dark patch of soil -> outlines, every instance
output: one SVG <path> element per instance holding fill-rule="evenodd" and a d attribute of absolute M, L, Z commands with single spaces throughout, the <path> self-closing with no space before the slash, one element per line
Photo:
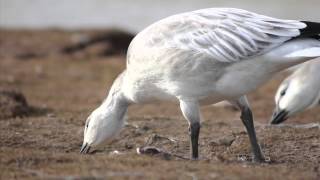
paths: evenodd
<path fill-rule="evenodd" d="M 0 90 L 0 119 L 10 118 L 17 117 L 22 117 L 26 115 L 30 112 L 30 108 L 27 103 L 26 99 L 22 93 L 15 90 L 1 89 Z"/>
<path fill-rule="evenodd" d="M 120 30 L 113 29 L 103 33 L 86 37 L 86 35 L 84 34 L 80 35 L 76 38 L 75 36 L 74 40 L 75 42 L 71 45 L 67 45 L 62 49 L 62 53 L 69 54 L 73 54 L 78 53 L 78 56 L 84 55 L 85 56 L 107 56 L 121 54 L 125 54 L 131 41 L 134 37 L 134 34 Z"/>
<path fill-rule="evenodd" d="M 88 58 L 105 57 L 117 55 L 125 55 L 127 49 L 135 34 L 119 29 L 108 29 L 97 31 L 92 30 L 72 31 L 51 30 L 49 31 L 42 30 L 32 31 L 24 31 L 21 33 L 18 31 L 0 30 L 0 34 L 9 36 L 2 36 L 0 40 L 0 57 L 12 57 L 18 59 L 25 60 L 37 58 L 40 59 L 46 58 L 49 56 L 74 56 L 71 58 Z"/>

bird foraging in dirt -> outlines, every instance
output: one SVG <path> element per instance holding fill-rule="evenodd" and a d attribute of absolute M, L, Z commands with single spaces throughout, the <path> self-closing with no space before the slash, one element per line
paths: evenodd
<path fill-rule="evenodd" d="M 273 113 L 270 123 L 273 124 L 278 124 L 283 122 L 290 117 L 309 108 L 312 108 L 320 104 L 320 58 L 307 62 L 303 64 L 292 74 L 282 82 L 277 91 L 275 97 L 275 102 L 276 106 Z"/>
<path fill-rule="evenodd" d="M 124 122 L 124 117 L 129 105 L 135 103 L 145 103 L 160 100 L 174 101 L 179 103 L 183 115 L 189 124 L 191 147 L 191 159 L 198 159 L 198 140 L 200 129 L 200 115 L 199 106 L 212 104 L 226 100 L 237 106 L 241 111 L 241 119 L 247 130 L 255 161 L 260 162 L 265 161 L 256 137 L 251 109 L 245 95 L 258 87 L 270 79 L 278 72 L 289 67 L 320 56 L 320 41 L 313 38 L 320 33 L 320 25 L 317 23 L 278 19 L 239 9 L 227 8 L 210 8 L 174 15 L 154 23 L 139 33 L 132 41 L 129 47 L 127 57 L 127 67 L 115 80 L 106 99 L 88 118 L 85 127 L 83 144 L 80 153 L 88 153 L 90 148 L 106 143 L 119 132 Z"/>

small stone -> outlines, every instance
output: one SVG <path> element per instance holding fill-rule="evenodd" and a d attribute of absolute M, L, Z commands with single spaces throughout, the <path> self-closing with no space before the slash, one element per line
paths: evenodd
<path fill-rule="evenodd" d="M 219 139 L 219 143 L 222 145 L 228 146 L 232 146 L 230 145 L 234 142 L 235 138 L 234 136 L 229 136 Z"/>
<path fill-rule="evenodd" d="M 112 151 L 110 154 L 113 155 L 119 155 L 123 154 L 123 153 L 117 150 Z"/>
<path fill-rule="evenodd" d="M 47 117 L 52 118 L 56 117 L 57 116 L 53 113 L 49 113 L 48 112 Z"/>
<path fill-rule="evenodd" d="M 211 141 L 210 144 L 215 145 L 232 146 L 230 145 L 234 142 L 235 138 L 234 136 L 225 136 L 227 137 L 222 137 L 218 139 Z"/>

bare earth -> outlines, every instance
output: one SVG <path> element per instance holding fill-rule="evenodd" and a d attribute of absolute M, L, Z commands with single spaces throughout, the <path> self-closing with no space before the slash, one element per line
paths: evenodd
<path fill-rule="evenodd" d="M 113 80 L 125 67 L 125 57 L 120 55 L 112 56 L 95 56 L 96 52 L 101 51 L 101 45 L 94 46 L 82 52 L 71 55 L 60 54 L 59 49 L 66 44 L 70 43 L 76 38 L 92 32 L 34 31 L 12 31 L 0 30 L 0 89 L 16 90 L 23 93 L 30 107 L 30 112 L 20 117 L 6 117 L 0 118 L 0 179 L 156 179 L 320 179 L 320 131 L 319 126 L 291 126 L 309 123 L 320 123 L 319 107 L 308 111 L 288 120 L 284 126 L 279 127 L 267 125 L 273 106 L 273 96 L 277 87 L 285 75 L 278 75 L 270 82 L 248 96 L 255 116 L 255 124 L 259 141 L 266 157 L 271 162 L 264 164 L 256 164 L 251 162 L 250 146 L 248 141 L 246 132 L 239 118 L 239 112 L 230 108 L 209 106 L 202 108 L 203 119 L 200 137 L 200 153 L 201 159 L 196 161 L 188 160 L 189 150 L 188 127 L 176 104 L 160 103 L 145 105 L 135 105 L 129 108 L 128 123 L 124 128 L 116 141 L 105 147 L 100 149 L 89 155 L 80 155 L 79 150 L 82 143 L 84 122 L 89 113 L 104 100 Z M 153 155 L 137 154 L 136 149 L 145 146 L 152 146 L 160 149 L 163 153 Z"/>

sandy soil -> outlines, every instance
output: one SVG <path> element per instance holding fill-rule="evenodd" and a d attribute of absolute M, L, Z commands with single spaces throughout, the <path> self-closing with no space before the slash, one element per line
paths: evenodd
<path fill-rule="evenodd" d="M 270 159 L 270 163 L 264 164 L 255 164 L 250 162 L 251 157 L 250 148 L 245 130 L 239 119 L 239 112 L 228 108 L 207 106 L 202 108 L 204 118 L 200 136 L 200 153 L 201 159 L 196 161 L 187 160 L 189 153 L 189 145 L 187 123 L 182 117 L 176 104 L 160 103 L 145 105 L 135 105 L 129 108 L 128 122 L 116 141 L 90 155 L 80 155 L 79 150 L 82 142 L 84 122 L 89 113 L 100 104 L 106 95 L 113 79 L 125 68 L 125 56 L 94 56 L 101 46 L 87 50 L 87 52 L 70 55 L 60 54 L 59 50 L 65 45 L 73 42 L 74 37 L 94 32 L 65 32 L 57 30 L 47 31 L 10 31 L 0 30 L 0 89 L 13 89 L 22 92 L 32 110 L 22 117 L 7 116 L 0 119 L 0 179 L 145 179 L 320 179 L 320 127 L 294 127 L 289 124 L 320 123 L 319 108 L 307 111 L 288 120 L 283 127 L 266 126 L 273 107 L 273 96 L 277 87 L 285 75 L 279 75 L 272 81 L 249 95 L 255 118 L 255 123 L 257 134 L 265 156 Z M 156 147 L 167 153 L 153 155 L 138 155 L 135 149 L 147 145 Z"/>

